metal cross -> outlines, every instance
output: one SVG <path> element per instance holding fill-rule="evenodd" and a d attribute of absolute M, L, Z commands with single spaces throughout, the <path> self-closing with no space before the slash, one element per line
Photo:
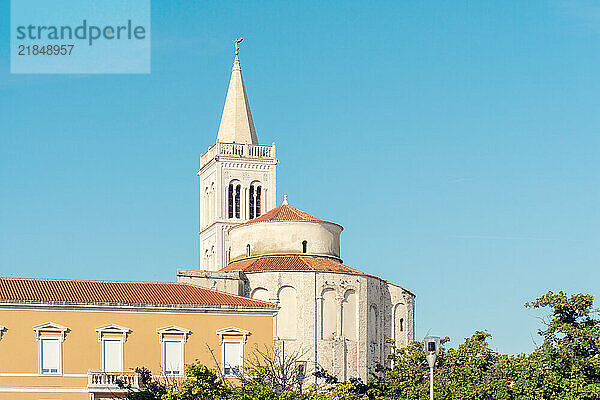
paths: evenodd
<path fill-rule="evenodd" d="M 237 56 L 239 52 L 239 42 L 240 44 L 243 40 L 243 38 L 241 37 L 234 40 L 235 46 L 235 55 Z"/>

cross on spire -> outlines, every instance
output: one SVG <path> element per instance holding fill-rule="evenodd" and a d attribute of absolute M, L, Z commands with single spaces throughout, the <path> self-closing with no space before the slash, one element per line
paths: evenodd
<path fill-rule="evenodd" d="M 235 51 L 235 55 L 237 58 L 239 51 L 239 43 L 240 43 L 244 40 L 242 39 L 244 38 L 240 37 L 236 39 L 234 39 Z"/>

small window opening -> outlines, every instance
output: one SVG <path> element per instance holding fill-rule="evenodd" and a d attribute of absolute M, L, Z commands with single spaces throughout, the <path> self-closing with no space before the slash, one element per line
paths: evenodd
<path fill-rule="evenodd" d="M 255 202 L 254 189 L 255 189 L 253 185 L 251 185 L 249 189 L 249 219 L 253 219 L 255 216 Z"/>
<path fill-rule="evenodd" d="M 305 239 L 302 243 L 302 251 L 303 253 L 307 253 L 307 242 Z"/>
<path fill-rule="evenodd" d="M 250 243 L 249 245 L 248 243 L 246 247 L 247 253 L 247 257 L 250 257 L 251 251 Z"/>
<path fill-rule="evenodd" d="M 228 188 L 228 216 L 229 218 L 233 218 L 234 214 L 234 205 L 233 184 L 230 184 Z"/>
<path fill-rule="evenodd" d="M 399 331 L 401 331 L 402 333 L 403 329 L 403 319 L 402 317 L 399 321 Z"/>
<path fill-rule="evenodd" d="M 256 209 L 255 213 L 256 217 L 259 217 L 261 214 L 261 186 L 258 186 L 256 189 Z"/>
<path fill-rule="evenodd" d="M 235 216 L 236 218 L 240 218 L 240 200 L 241 186 L 239 185 L 236 186 L 235 197 Z"/>

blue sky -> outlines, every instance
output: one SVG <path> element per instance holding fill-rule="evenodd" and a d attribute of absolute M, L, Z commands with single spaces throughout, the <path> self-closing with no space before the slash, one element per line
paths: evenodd
<path fill-rule="evenodd" d="M 508 353 L 532 350 L 542 313 L 522 308 L 525 302 L 551 289 L 599 294 L 600 267 L 600 131 L 600 2 L 591 0 L 483 2 L 407 1 L 396 2 L 154 1 L 152 7 L 152 73 L 148 75 L 10 75 L 9 1 L 0 0 L 0 263 L 2 276 L 127 280 L 175 280 L 175 269 L 198 265 L 198 157 L 215 140 L 233 57 L 232 38 L 244 36 L 240 57 L 259 141 L 278 145 L 278 197 L 288 194 L 290 203 L 315 215 L 343 224 L 342 255 L 345 263 L 403 285 L 417 294 L 417 337 L 428 333 L 451 336 L 455 345 L 477 329 L 487 329 L 493 336 L 493 348 Z"/>

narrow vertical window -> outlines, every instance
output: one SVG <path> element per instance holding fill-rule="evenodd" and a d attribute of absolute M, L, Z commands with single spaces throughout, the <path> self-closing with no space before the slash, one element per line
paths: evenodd
<path fill-rule="evenodd" d="M 302 243 L 302 251 L 303 253 L 307 253 L 307 242 L 305 239 Z"/>
<path fill-rule="evenodd" d="M 253 219 L 255 216 L 255 189 L 253 185 L 251 185 L 249 189 L 249 219 Z"/>
<path fill-rule="evenodd" d="M 241 342 L 237 341 L 224 341 L 222 347 L 222 354 L 223 374 L 226 376 L 235 376 L 240 370 L 242 366 L 242 346 Z"/>
<path fill-rule="evenodd" d="M 239 185 L 236 186 L 235 197 L 235 214 L 236 218 L 240 218 L 240 204 L 241 190 L 241 186 Z"/>
<path fill-rule="evenodd" d="M 321 339 L 325 339 L 332 340 L 337 334 L 336 318 L 337 314 L 337 308 L 335 291 L 331 288 L 327 288 L 322 291 L 321 298 Z"/>
<path fill-rule="evenodd" d="M 399 331 L 402 332 L 403 330 L 403 318 L 400 318 L 399 323 Z"/>
<path fill-rule="evenodd" d="M 165 375 L 182 375 L 183 371 L 183 341 L 179 340 L 164 340 L 163 343 L 163 370 Z"/>
<path fill-rule="evenodd" d="M 102 370 L 105 372 L 123 372 L 123 344 L 122 340 L 118 339 L 102 339 Z"/>
<path fill-rule="evenodd" d="M 369 330 L 371 343 L 377 343 L 379 339 L 379 325 L 378 311 L 376 305 L 371 305 L 369 313 L 369 317 L 368 321 L 370 325 L 371 323 L 372 328 Z"/>
<path fill-rule="evenodd" d="M 233 188 L 233 184 L 230 184 L 228 188 L 228 216 L 229 218 L 233 218 L 234 212 L 234 201 Z"/>
<path fill-rule="evenodd" d="M 255 201 L 256 211 L 255 213 L 256 217 L 257 217 L 261 215 L 261 186 L 257 186 L 256 189 L 256 203 Z"/>
<path fill-rule="evenodd" d="M 250 243 L 249 245 L 248 243 L 246 247 L 247 253 L 247 257 L 250 257 L 251 251 Z"/>
<path fill-rule="evenodd" d="M 59 338 L 42 338 L 40 341 L 40 374 L 60 374 L 61 354 L 61 343 Z"/>

